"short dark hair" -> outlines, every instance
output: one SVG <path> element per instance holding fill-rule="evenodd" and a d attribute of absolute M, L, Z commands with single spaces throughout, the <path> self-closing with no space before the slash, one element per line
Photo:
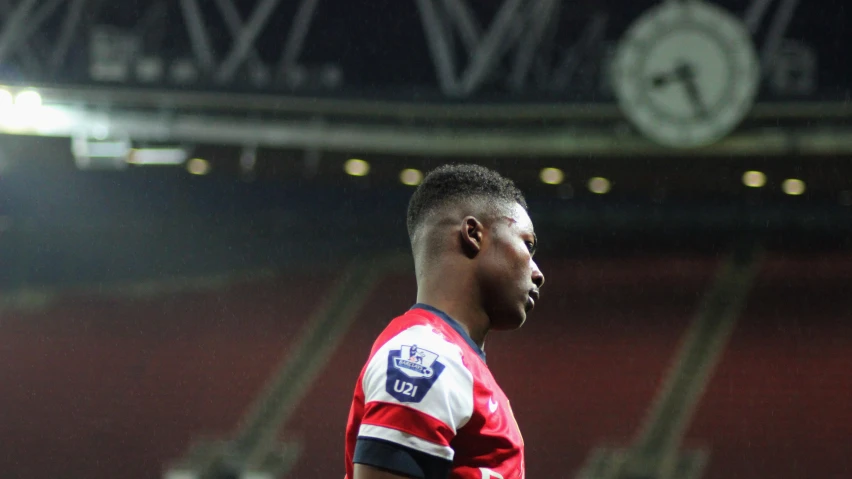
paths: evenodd
<path fill-rule="evenodd" d="M 429 173 L 415 191 L 410 200 L 407 213 L 407 226 L 409 237 L 412 238 L 416 229 L 429 212 L 442 205 L 455 201 L 462 201 L 474 198 L 481 198 L 497 202 L 517 203 L 527 210 L 527 203 L 522 193 L 515 185 L 513 181 L 502 176 L 497 172 L 482 166 L 473 164 L 448 164 L 437 168 Z"/>

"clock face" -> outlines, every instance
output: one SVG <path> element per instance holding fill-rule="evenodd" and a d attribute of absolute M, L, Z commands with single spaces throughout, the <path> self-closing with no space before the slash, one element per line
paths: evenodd
<path fill-rule="evenodd" d="M 642 133 L 661 144 L 676 147 L 695 147 L 713 143 L 733 131 L 751 108 L 760 81 L 759 64 L 749 33 L 739 19 L 717 6 L 697 0 L 670 0 L 646 12 L 628 31 L 618 47 L 612 67 L 614 87 L 622 110 Z"/>

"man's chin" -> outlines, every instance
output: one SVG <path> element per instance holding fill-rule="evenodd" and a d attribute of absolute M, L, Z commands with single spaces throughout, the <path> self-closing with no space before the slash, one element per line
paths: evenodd
<path fill-rule="evenodd" d="M 492 322 L 492 330 L 499 331 L 510 331 L 519 329 L 525 324 L 527 317 L 526 312 L 522 309 L 519 314 L 509 317 L 501 318 L 501 320 L 496 322 Z"/>

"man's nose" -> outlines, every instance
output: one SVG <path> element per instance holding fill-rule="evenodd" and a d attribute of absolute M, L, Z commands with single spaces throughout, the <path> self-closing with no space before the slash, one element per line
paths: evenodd
<path fill-rule="evenodd" d="M 536 264 L 533 261 L 533 267 L 532 280 L 535 285 L 539 288 L 541 288 L 545 282 L 545 278 L 543 274 Z"/>

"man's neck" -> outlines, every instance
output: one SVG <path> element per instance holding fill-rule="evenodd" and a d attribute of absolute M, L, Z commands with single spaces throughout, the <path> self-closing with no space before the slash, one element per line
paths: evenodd
<path fill-rule="evenodd" d="M 478 303 L 468 298 L 461 298 L 457 291 L 447 292 L 448 287 L 435 291 L 431 291 L 426 288 L 418 288 L 417 303 L 425 304 L 443 311 L 459 324 L 473 341 L 483 350 L 485 339 L 490 328 L 490 322 L 484 311 L 478 307 Z"/>

